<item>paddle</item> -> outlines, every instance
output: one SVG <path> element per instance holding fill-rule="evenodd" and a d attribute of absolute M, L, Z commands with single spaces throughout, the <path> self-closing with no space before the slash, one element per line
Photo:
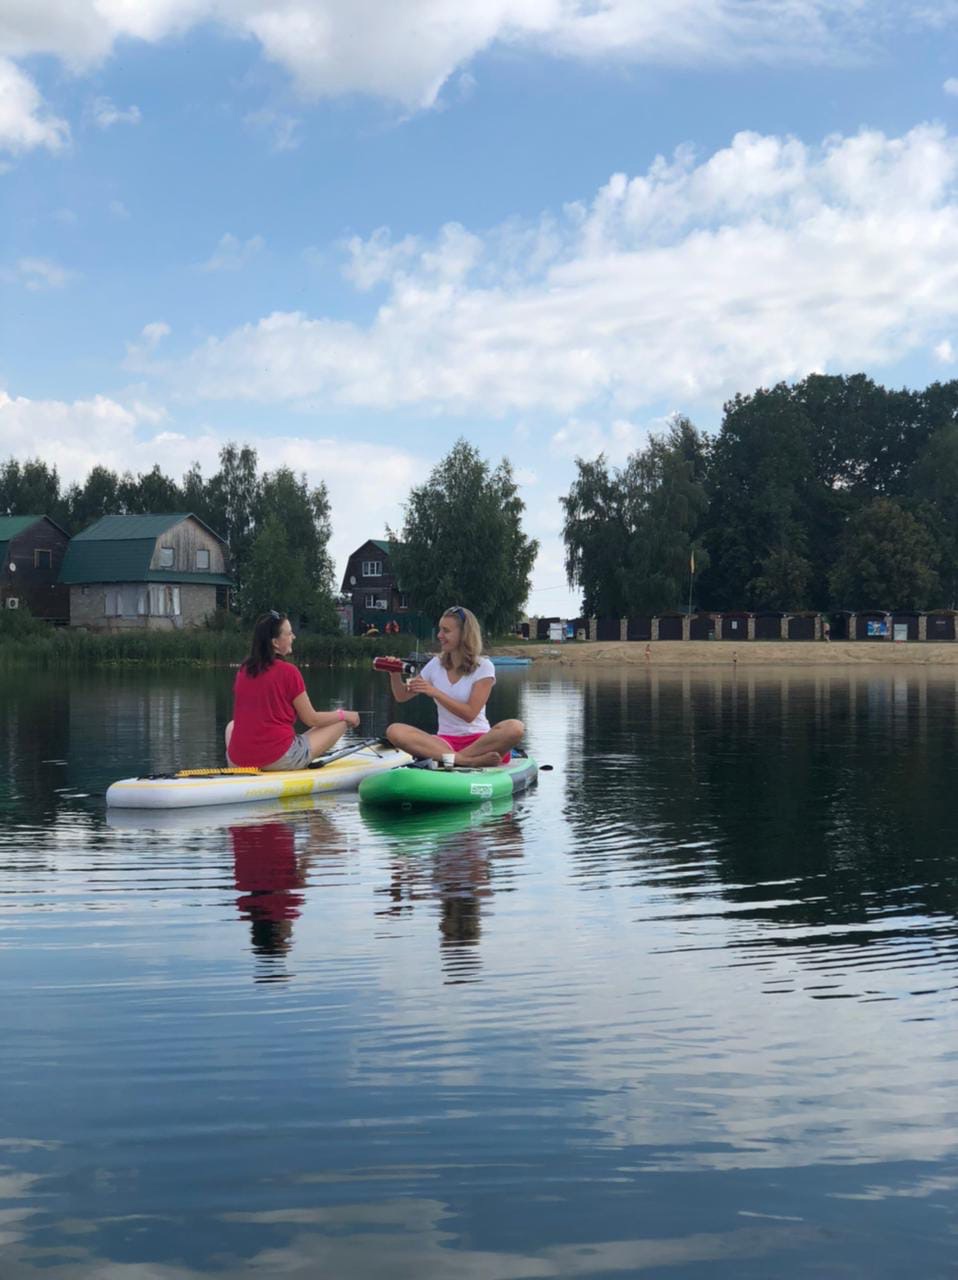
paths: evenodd
<path fill-rule="evenodd" d="M 365 748 L 380 744 L 389 745 L 383 737 L 372 737 L 357 741 L 335 752 L 330 753 L 310 763 L 307 767 L 314 770 L 319 769 L 332 762 L 346 757 Z"/>

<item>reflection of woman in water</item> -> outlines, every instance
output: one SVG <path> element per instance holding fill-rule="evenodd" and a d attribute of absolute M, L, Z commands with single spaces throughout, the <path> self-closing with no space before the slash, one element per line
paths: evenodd
<path fill-rule="evenodd" d="M 225 731 L 227 758 L 230 765 L 268 770 L 297 770 L 307 768 L 313 759 L 327 751 L 339 740 L 347 726 L 358 728 L 360 717 L 353 709 L 319 712 L 313 708 L 298 668 L 286 660 L 291 653 L 295 637 L 287 615 L 272 610 L 260 617 L 255 624 L 249 656 L 241 666 L 234 681 L 234 714 Z M 296 718 L 307 727 L 307 732 L 295 733 Z"/>
<path fill-rule="evenodd" d="M 275 956 L 285 954 L 291 946 L 292 922 L 300 915 L 304 900 L 305 870 L 299 866 L 296 855 L 294 827 L 285 820 L 230 827 L 234 858 L 235 883 L 238 893 L 237 906 L 241 915 L 250 921 L 254 953 Z"/>
<path fill-rule="evenodd" d="M 432 659 L 405 686 L 397 672 L 390 673 L 391 692 L 397 702 L 404 703 L 421 694 L 433 699 L 438 713 L 438 732 L 431 734 L 408 724 L 397 723 L 387 726 L 387 737 L 392 744 L 418 757 L 439 761 L 451 753 L 457 766 L 483 767 L 506 762 L 523 735 L 524 727 L 520 720 L 503 720 L 490 728 L 485 709 L 496 678 L 493 663 L 482 655 L 482 636 L 478 621 L 469 609 L 456 606 L 446 610 L 440 620 L 438 631 L 440 654 Z"/>

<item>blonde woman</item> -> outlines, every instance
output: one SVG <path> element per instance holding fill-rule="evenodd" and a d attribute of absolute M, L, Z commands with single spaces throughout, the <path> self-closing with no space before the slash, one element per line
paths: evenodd
<path fill-rule="evenodd" d="M 429 661 L 419 674 L 404 685 L 398 673 L 390 673 L 391 692 L 397 702 L 405 703 L 420 695 L 432 698 L 438 711 L 438 729 L 435 735 L 403 723 L 392 723 L 385 734 L 392 744 L 418 757 L 465 767 L 485 767 L 507 762 L 524 732 L 523 722 L 513 719 L 502 721 L 490 727 L 485 708 L 496 679 L 493 663 L 482 655 L 482 638 L 479 623 L 470 610 L 455 605 L 443 612 L 438 629 L 440 653 Z"/>

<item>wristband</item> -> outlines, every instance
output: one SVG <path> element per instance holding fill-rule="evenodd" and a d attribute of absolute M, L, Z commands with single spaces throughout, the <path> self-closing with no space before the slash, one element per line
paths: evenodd
<path fill-rule="evenodd" d="M 340 721 L 344 721 L 346 717 L 345 716 L 345 711 L 341 708 L 337 708 L 337 716 Z"/>

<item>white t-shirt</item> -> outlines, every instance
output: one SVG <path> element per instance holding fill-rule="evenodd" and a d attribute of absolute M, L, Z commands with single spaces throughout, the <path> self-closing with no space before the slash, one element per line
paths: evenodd
<path fill-rule="evenodd" d="M 489 659 L 481 659 L 474 673 L 461 675 L 455 683 L 450 682 L 448 672 L 442 665 L 438 657 L 434 657 L 422 668 L 421 676 L 432 684 L 442 693 L 459 702 L 466 703 L 477 680 L 490 678 L 495 681 L 495 667 Z M 472 722 L 457 718 L 437 701 L 438 721 L 437 734 L 442 735 L 458 736 L 487 732 L 490 727 L 484 708 Z"/>

